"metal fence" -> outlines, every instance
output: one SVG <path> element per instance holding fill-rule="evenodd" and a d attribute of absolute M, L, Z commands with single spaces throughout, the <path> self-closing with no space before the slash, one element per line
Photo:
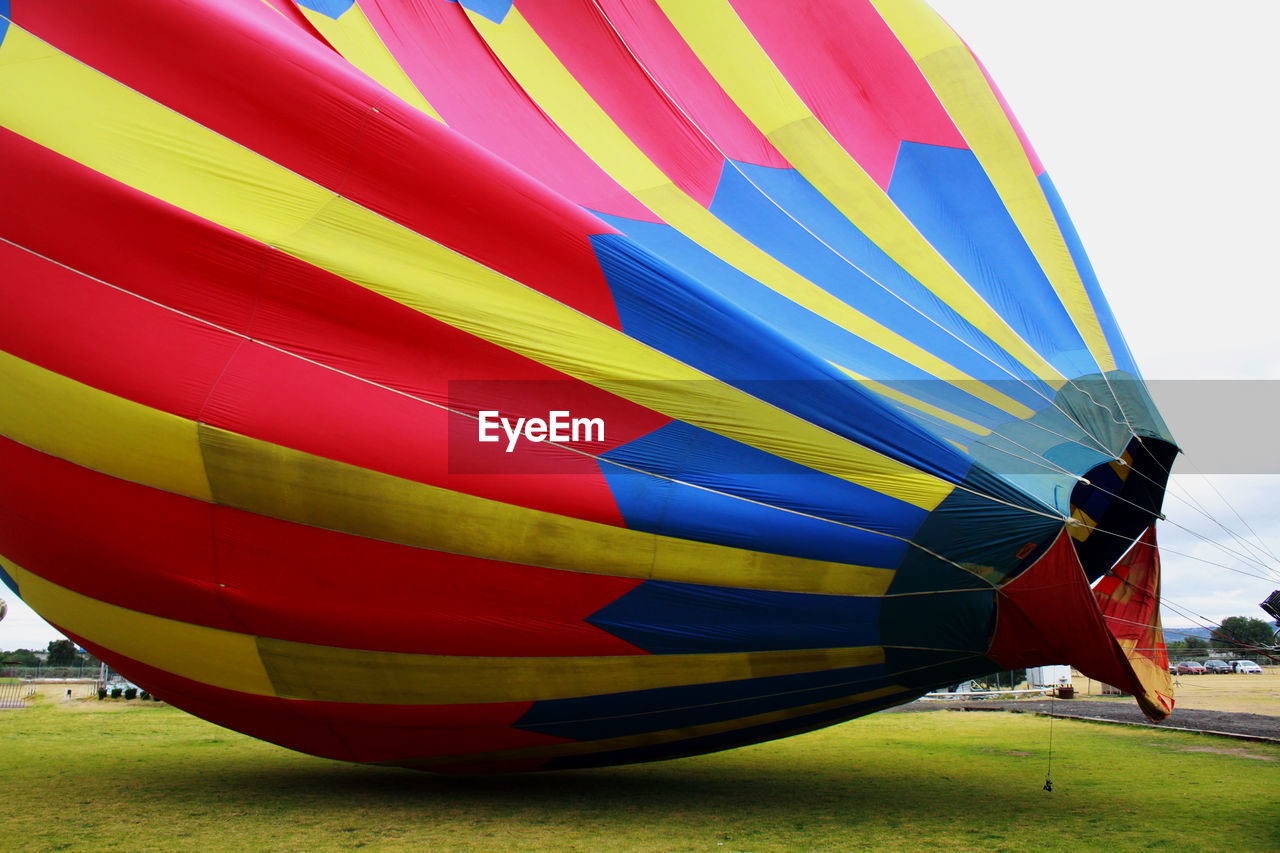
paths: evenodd
<path fill-rule="evenodd" d="M 26 700 L 32 691 L 32 687 L 28 682 L 8 681 L 0 681 L 0 709 L 25 708 Z"/>
<path fill-rule="evenodd" d="M 98 680 L 101 668 L 96 664 L 90 665 L 68 667 L 38 666 L 33 667 L 0 665 L 0 678 L 17 678 L 27 680 L 60 680 L 64 679 L 75 680 Z"/>

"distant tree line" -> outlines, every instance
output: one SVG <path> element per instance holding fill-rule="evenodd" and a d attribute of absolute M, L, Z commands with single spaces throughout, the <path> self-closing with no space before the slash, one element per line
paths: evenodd
<path fill-rule="evenodd" d="M 1233 616 L 1225 619 L 1211 633 L 1211 639 L 1214 644 L 1238 647 L 1248 646 L 1252 647 L 1272 645 L 1275 630 L 1272 625 L 1261 619 L 1241 616 Z"/>
<path fill-rule="evenodd" d="M 39 652 L 25 648 L 0 652 L 0 669 L 21 668 L 80 668 L 97 667 L 99 662 L 95 657 L 79 649 L 71 640 L 61 639 L 48 642 L 43 661 Z"/>
<path fill-rule="evenodd" d="M 1242 616 L 1233 616 L 1225 619 L 1211 630 L 1209 639 L 1192 636 L 1166 643 L 1171 661 L 1212 659 L 1216 657 L 1227 658 L 1260 658 L 1257 662 L 1265 664 L 1270 662 L 1260 650 L 1273 647 L 1276 628 L 1272 624 L 1257 618 Z M 1280 657 L 1280 653 L 1273 652 L 1274 657 Z"/>

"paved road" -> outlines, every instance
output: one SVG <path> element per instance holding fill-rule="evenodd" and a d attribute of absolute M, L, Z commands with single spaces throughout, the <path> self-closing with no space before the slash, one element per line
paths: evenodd
<path fill-rule="evenodd" d="M 1146 718 L 1134 702 L 1103 701 L 1083 699 L 1064 700 L 972 701 L 945 702 L 941 701 L 919 701 L 897 708 L 903 711 L 961 709 L 978 711 L 997 710 L 1032 713 L 1051 713 L 1059 717 L 1078 717 L 1099 719 L 1119 723 L 1143 724 L 1157 727 L 1221 733 L 1252 738 L 1265 738 L 1280 742 L 1280 717 L 1252 714 L 1176 708 L 1169 718 L 1159 723 L 1153 723 Z"/>

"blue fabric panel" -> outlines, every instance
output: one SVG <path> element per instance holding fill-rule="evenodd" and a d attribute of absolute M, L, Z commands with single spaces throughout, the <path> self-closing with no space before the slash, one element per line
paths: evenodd
<path fill-rule="evenodd" d="M 1040 184 L 1058 225 L 1064 237 L 1074 263 L 1077 268 L 1116 362 L 1117 367 L 1135 376 L 1141 376 L 1114 315 L 1108 303 L 1076 229 L 1055 186 L 1046 172 L 1039 175 Z"/>
<path fill-rule="evenodd" d="M 1068 378 L 1100 372 L 1075 326 L 972 151 L 904 141 L 900 147 L 888 195 L 941 254 L 1010 325 L 1027 342 Z"/>
<path fill-rule="evenodd" d="M 620 234 L 592 235 L 593 249 L 610 288 L 626 334 L 824 429 L 953 483 L 963 478 L 971 463 L 958 450 L 928 433 L 849 380 L 836 369 L 742 309 Z"/>
<path fill-rule="evenodd" d="M 1038 380 L 1032 372 L 967 322 L 910 275 L 850 222 L 797 171 L 733 162 L 727 162 L 710 211 L 760 248 L 841 300 L 974 377 L 991 380 L 1023 379 L 1050 397 L 1053 391 Z M 1033 408 L 1043 401 L 1030 390 L 1018 385 L 1012 395 Z M 871 375 L 878 380 L 896 378 Z"/>
<path fill-rule="evenodd" d="M 674 422 L 604 454 L 600 466 L 629 528 L 770 553 L 881 567 L 896 566 L 907 544 L 891 536 L 909 538 L 928 515 L 921 509 L 856 484 L 812 470 L 682 422 Z M 614 465 L 611 460 L 662 476 L 651 476 Z M 857 525 L 875 532 L 854 529 L 846 525 Z M 663 478 L 679 476 L 680 482 Z"/>
<path fill-rule="evenodd" d="M 878 646 L 879 597 L 794 593 L 656 581 L 647 581 L 592 614 L 586 621 L 653 654 L 682 654 Z"/>
<path fill-rule="evenodd" d="M 883 687 L 889 684 L 880 665 L 763 678 L 628 692 L 578 698 L 535 702 L 512 727 L 577 740 L 589 741 L 708 724 L 817 703 Z"/>
<path fill-rule="evenodd" d="M 987 653 L 995 627 L 996 615 L 996 592 L 988 586 L 984 589 L 961 589 L 931 594 L 886 597 L 882 608 L 881 637 L 887 656 L 890 649 L 914 649 L 936 657 L 937 661 L 960 656 L 978 656 Z M 966 572 L 967 577 L 954 576 L 955 569 L 951 578 L 940 570 L 927 579 L 927 586 L 936 587 L 950 579 L 958 583 L 985 583 Z M 900 572 L 913 572 L 918 565 L 904 567 Z"/>
<path fill-rule="evenodd" d="M 17 597 L 21 598 L 21 594 L 17 582 L 7 572 L 4 568 L 3 564 L 0 564 L 0 582 L 10 589 Z"/>
<path fill-rule="evenodd" d="M 10 22 L 11 9 L 10 8 L 10 0 L 0 0 L 0 45 L 2 45 L 6 35 Z"/>
<path fill-rule="evenodd" d="M 1097 490 L 1090 490 L 1086 498 L 1078 508 L 1095 521 L 1100 521 L 1115 500 L 1111 495 Z"/>
<path fill-rule="evenodd" d="M 1080 483 L 1073 491 L 1072 498 L 1077 501 L 1076 506 L 1096 522 L 1100 522 L 1107 511 L 1120 495 L 1125 483 L 1110 466 L 1098 466 L 1089 472 L 1090 487 Z M 1083 494 L 1083 500 L 1078 499 Z"/>
<path fill-rule="evenodd" d="M 885 668 L 887 680 L 891 683 L 923 692 L 958 684 L 967 680 L 995 672 L 1002 668 L 984 655 L 960 654 L 949 656 L 936 650 L 924 649 L 887 647 L 885 651 Z"/>
<path fill-rule="evenodd" d="M 645 475 L 620 473 L 613 466 L 601 465 L 612 493 L 630 529 L 750 550 L 818 560 L 891 568 L 899 562 L 905 545 L 897 540 L 814 519 Z"/>
<path fill-rule="evenodd" d="M 806 715 L 708 736 L 590 755 L 570 756 L 552 759 L 539 769 L 566 769 L 654 761 L 724 750 L 810 731 L 871 713 L 878 710 L 907 702 L 921 695 L 925 691 L 906 691 L 881 698 Z"/>
<path fill-rule="evenodd" d="M 769 538 L 776 531 L 783 543 L 793 537 L 829 540 L 834 553 L 866 552 L 883 553 L 889 561 L 906 546 L 880 535 L 865 543 L 867 534 L 799 516 L 797 512 L 908 538 L 924 520 L 926 511 L 868 488 L 804 466 L 677 420 L 672 423 L 605 453 L 601 458 L 679 480 L 663 493 L 664 501 L 674 492 L 692 492 L 680 502 L 716 497 L 708 489 L 743 498 L 747 501 L 728 499 L 719 512 L 742 515 L 739 527 L 750 517 L 761 530 L 743 530 L 755 537 Z M 658 479 L 608 464 L 602 464 L 605 475 L 634 479 Z M 640 484 L 626 484 L 627 491 L 642 488 Z M 779 507 L 792 512 L 781 512 L 768 507 Z M 635 507 L 641 516 L 646 514 L 643 508 Z M 818 530 L 837 529 L 819 535 Z M 761 508 L 748 501 L 769 505 Z M 711 502 L 708 511 L 719 505 Z"/>
<path fill-rule="evenodd" d="M 975 465 L 965 483 L 946 497 L 912 536 L 913 547 L 906 550 L 890 587 L 890 594 L 927 592 L 940 594 L 886 599 L 883 606 L 882 645 L 920 645 L 941 649 L 985 649 L 984 612 L 993 613 L 994 597 L 991 585 L 971 572 L 976 572 L 993 581 L 1014 576 L 1031 564 L 1037 551 L 1049 546 L 1064 525 L 1059 517 L 1027 512 L 1048 513 L 1050 509 L 980 465 Z M 986 594 L 988 601 L 979 596 L 966 603 L 963 593 L 952 599 L 940 591 L 974 589 Z M 944 618 L 924 619 L 918 616 L 933 606 L 932 599 L 942 603 Z M 899 629 L 906 630 L 899 641 L 890 642 L 890 634 Z"/>
<path fill-rule="evenodd" d="M 449 2 L 457 2 L 465 8 L 482 15 L 495 23 L 501 23 L 509 12 L 515 0 L 449 0 Z"/>
<path fill-rule="evenodd" d="M 354 4 L 355 0 L 298 0 L 299 5 L 336 20 Z"/>
<path fill-rule="evenodd" d="M 1053 446 L 1043 452 L 1043 457 L 1075 475 L 1082 475 L 1097 466 L 1110 461 L 1111 457 L 1095 449 L 1070 442 L 1064 442 Z"/>
<path fill-rule="evenodd" d="M 906 416 L 911 418 L 938 437 L 955 442 L 966 449 L 980 438 L 978 434 L 956 426 L 931 415 L 900 403 L 897 408 Z"/>
<path fill-rule="evenodd" d="M 958 489 L 945 499 L 916 533 L 912 541 L 921 547 L 908 549 L 890 587 L 890 594 L 961 589 L 972 581 L 951 564 L 969 567 L 995 582 L 1017 575 L 1027 567 L 1036 550 L 1023 551 L 1030 543 L 1047 548 L 1063 527 L 1062 520 L 1027 513 Z M 918 637 L 932 630 L 951 632 L 954 627 L 942 620 L 909 628 Z M 893 599 L 893 604 L 909 610 L 922 610 L 930 596 L 921 596 L 919 601 Z M 945 643 L 940 640 L 927 644 L 935 648 L 969 648 L 973 646 L 953 638 Z M 972 623 L 957 604 L 950 604 L 952 616 Z M 928 552 L 945 556 L 950 563 L 940 561 Z M 990 587 L 983 582 L 977 587 L 990 593 Z"/>
<path fill-rule="evenodd" d="M 818 357 L 842 365 L 867 376 L 891 377 L 910 383 L 910 393 L 934 405 L 978 423 L 994 428 L 1008 419 L 1008 414 L 944 382 L 938 381 L 917 367 L 888 354 L 836 325 L 812 313 L 736 269 L 666 224 L 643 222 L 597 213 L 599 217 L 627 235 L 633 242 L 677 268 L 715 293 L 765 322 Z M 1030 405 L 1043 405 L 1044 400 L 1032 394 Z M 1001 390 L 1014 395 L 1020 387 Z"/>
<path fill-rule="evenodd" d="M 1065 504 L 1059 503 L 1063 488 L 1068 494 L 1074 486 L 1077 474 L 1111 458 L 1089 448 L 1068 442 L 1052 445 L 1027 442 L 1025 433 L 1011 436 L 1022 443 L 1023 447 L 1014 446 L 998 433 L 971 443 L 968 447 L 971 454 L 979 464 L 1003 479 L 1015 485 L 1018 490 L 1048 506 L 1064 512 Z"/>

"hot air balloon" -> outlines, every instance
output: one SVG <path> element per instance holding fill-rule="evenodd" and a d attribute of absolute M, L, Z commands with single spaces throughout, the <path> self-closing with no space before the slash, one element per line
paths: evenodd
<path fill-rule="evenodd" d="M 0 22 L 0 108 L 7 202 L 0 206 L 0 580 L 68 636 L 148 691 L 213 722 L 313 755 L 457 773 L 613 765 L 702 753 L 804 732 L 910 701 L 935 688 L 1001 669 L 1062 662 L 1131 693 L 1153 718 L 1173 707 L 1158 618 L 1159 574 L 1154 527 L 1176 445 L 1150 399 L 1053 183 L 978 60 L 935 13 L 919 0 L 850 0 L 797 6 L 757 0 L 123 0 L 109 4 L 10 0 Z"/>

